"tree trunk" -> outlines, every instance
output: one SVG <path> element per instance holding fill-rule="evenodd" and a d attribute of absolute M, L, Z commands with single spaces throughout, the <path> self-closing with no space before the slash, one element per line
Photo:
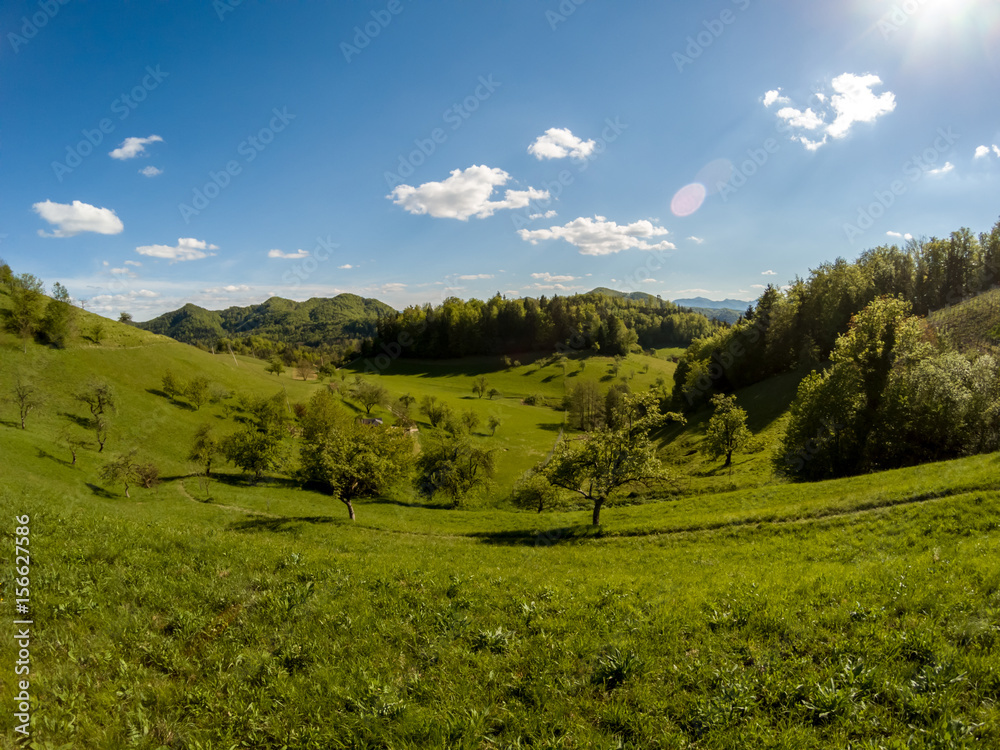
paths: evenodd
<path fill-rule="evenodd" d="M 129 488 L 128 484 L 125 484 L 125 494 L 126 498 L 130 498 L 129 489 Z"/>
<path fill-rule="evenodd" d="M 732 460 L 732 451 L 728 451 L 726 455 L 726 460 L 724 466 L 724 468 L 729 467 L 731 466 Z"/>
<path fill-rule="evenodd" d="M 594 502 L 594 507 L 593 511 L 592 524 L 594 526 L 600 526 L 600 513 L 602 506 L 604 502 L 604 498 L 597 498 Z"/>
<path fill-rule="evenodd" d="M 345 499 L 341 498 L 341 500 L 347 507 L 349 513 L 349 517 L 351 521 L 355 521 L 355 514 L 352 503 L 349 499 Z"/>

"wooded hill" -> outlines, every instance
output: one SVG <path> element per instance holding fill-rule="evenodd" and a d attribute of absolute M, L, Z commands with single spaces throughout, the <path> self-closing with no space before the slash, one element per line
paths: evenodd
<path fill-rule="evenodd" d="M 379 343 L 386 346 L 401 345 L 400 357 L 449 358 L 476 355 L 512 355 L 522 352 L 543 350 L 600 352 L 605 355 L 626 355 L 636 344 L 645 348 L 686 346 L 695 339 L 709 335 L 720 328 L 720 324 L 661 299 L 642 293 L 625 294 L 604 289 L 597 289 L 589 293 L 565 297 L 508 299 L 498 294 L 484 302 L 476 299 L 465 301 L 452 297 L 437 306 L 412 306 L 395 316 L 380 320 L 378 326 Z"/>
<path fill-rule="evenodd" d="M 912 314 L 921 316 L 962 302 L 1000 284 L 1000 221 L 988 232 L 977 236 L 964 227 L 945 239 L 911 240 L 904 247 L 884 245 L 864 251 L 854 263 L 840 257 L 813 270 L 808 279 L 797 278 L 781 292 L 771 285 L 738 324 L 692 343 L 675 372 L 675 396 L 690 406 L 706 402 L 714 391 L 730 392 L 774 375 L 828 361 L 838 337 L 846 333 L 854 316 L 879 297 L 897 297 L 909 303 Z"/>
<path fill-rule="evenodd" d="M 300 302 L 273 296 L 260 304 L 243 307 L 232 307 L 219 311 L 211 311 L 190 303 L 179 309 L 138 324 L 140 328 L 191 344 L 202 344 L 213 348 L 222 339 L 257 335 L 284 342 L 314 346 L 339 343 L 352 339 L 362 339 L 374 336 L 378 320 L 396 314 L 396 310 L 381 301 L 345 293 L 332 298 L 314 298 Z"/>

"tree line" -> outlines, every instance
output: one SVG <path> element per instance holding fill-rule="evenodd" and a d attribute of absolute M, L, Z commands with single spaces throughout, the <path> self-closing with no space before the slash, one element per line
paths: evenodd
<path fill-rule="evenodd" d="M 850 330 L 836 341 L 829 368 L 808 374 L 799 386 L 784 436 L 775 458 L 776 469 L 796 478 L 814 480 L 888 469 L 1000 450 L 1000 367 L 992 354 L 960 354 L 942 346 L 924 318 L 914 315 L 912 303 L 899 297 L 883 297 L 874 301 L 852 319 Z"/>
<path fill-rule="evenodd" d="M 1000 283 L 1000 221 L 988 232 L 977 236 L 965 227 L 945 239 L 911 240 L 903 247 L 883 245 L 866 251 L 853 263 L 840 258 L 813 269 L 808 279 L 797 278 L 781 291 L 771 285 L 732 328 L 720 329 L 692 342 L 676 369 L 673 393 L 677 405 L 688 409 L 705 403 L 715 391 L 728 392 L 797 368 L 807 370 L 830 359 L 839 336 L 847 332 L 853 316 L 880 297 L 893 297 L 907 301 L 913 314 L 922 316 L 990 289 Z"/>
<path fill-rule="evenodd" d="M 476 355 L 512 355 L 522 352 L 544 350 L 591 350 L 606 355 L 626 355 L 637 345 L 647 348 L 685 345 L 720 328 L 720 324 L 660 299 L 637 300 L 594 293 L 565 297 L 508 299 L 498 293 L 488 300 L 449 298 L 439 305 L 410 306 L 395 316 L 378 321 L 376 340 L 363 348 L 363 355 L 375 354 L 388 347 L 398 356 L 411 357 L 449 358 Z"/>

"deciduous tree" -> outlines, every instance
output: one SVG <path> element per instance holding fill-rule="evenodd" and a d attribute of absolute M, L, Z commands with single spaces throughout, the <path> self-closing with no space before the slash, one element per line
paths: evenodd
<path fill-rule="evenodd" d="M 660 414 L 658 401 L 653 393 L 628 396 L 628 413 L 617 430 L 604 426 L 577 440 L 563 440 L 556 448 L 550 460 L 536 470 L 553 485 L 577 493 L 593 504 L 592 525 L 600 525 L 600 511 L 618 490 L 636 485 L 650 485 L 666 481 L 669 477 L 656 455 L 649 433 L 668 419 L 684 421 L 680 414 Z"/>
<path fill-rule="evenodd" d="M 718 394 L 712 398 L 714 413 L 709 422 L 704 445 L 707 452 L 714 457 L 725 456 L 725 467 L 731 467 L 733 453 L 742 449 L 751 441 L 753 436 L 746 423 L 747 415 L 746 411 L 737 405 L 735 396 L 725 396 Z"/>

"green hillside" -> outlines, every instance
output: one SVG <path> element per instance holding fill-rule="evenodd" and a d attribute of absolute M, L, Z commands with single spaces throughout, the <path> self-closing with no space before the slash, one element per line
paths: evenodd
<path fill-rule="evenodd" d="M 261 304 L 244 307 L 232 307 L 219 311 L 210 311 L 192 304 L 187 304 L 179 309 L 138 324 L 143 329 L 170 337 L 186 343 L 206 343 L 213 346 L 219 338 L 255 335 L 312 346 L 356 338 L 367 338 L 374 335 L 378 320 L 396 313 L 394 309 L 380 301 L 351 294 L 341 294 L 331 298 L 312 298 L 301 303 L 273 296 Z"/>
<path fill-rule="evenodd" d="M 1000 744 L 996 651 L 1000 619 L 1000 499 L 997 454 L 825 482 L 793 484 L 773 475 L 768 457 L 780 434 L 799 376 L 789 373 L 736 392 L 758 441 L 726 470 L 700 452 L 710 411 L 692 412 L 685 426 L 668 426 L 656 437 L 659 451 L 678 481 L 663 497 L 624 497 L 594 530 L 584 507 L 538 513 L 515 510 L 507 500 L 513 482 L 562 440 L 576 439 L 561 408 L 563 394 L 581 382 L 626 383 L 635 391 L 669 386 L 679 349 L 625 358 L 531 356 L 507 367 L 496 357 L 356 363 L 331 379 L 345 408 L 360 412 L 345 387 L 358 374 L 397 395 L 432 396 L 502 421 L 494 437 L 481 427 L 472 439 L 501 453 L 494 487 L 456 508 L 403 487 L 358 505 L 354 524 L 334 497 L 292 481 L 297 437 L 287 437 L 288 466 L 255 485 L 221 459 L 207 479 L 187 456 L 197 430 L 207 422 L 223 433 L 237 428 L 237 393 L 283 396 L 289 410 L 331 384 L 266 373 L 259 359 L 210 353 L 79 311 L 75 335 L 59 350 L 0 333 L 0 394 L 9 399 L 17 379 L 36 385 L 39 403 L 21 429 L 16 402 L 5 401 L 0 412 L 0 502 L 11 565 L 15 542 L 29 537 L 30 680 L 33 734 L 38 748 L 384 748 L 578 747 L 973 748 Z M 96 378 L 110 383 L 118 399 L 103 454 L 86 429 L 87 407 L 74 396 Z M 132 447 L 160 470 L 160 484 L 130 491 L 102 479 L 101 467 Z M 218 398 L 201 406 L 162 393 L 167 370 L 182 381 L 205 377 Z M 19 585 L 8 567 L 0 605 L 13 621 Z M 7 710 L 0 721 L 4 747 L 13 747 L 15 715 Z M 481 375 L 501 394 L 478 399 L 471 387 Z M 7 637 L 0 648 L 4 664 L 17 662 L 16 643 Z M 437 433 L 418 415 L 420 443 Z"/>
<path fill-rule="evenodd" d="M 938 333 L 942 337 L 958 350 L 964 352 L 1000 352 L 1000 289 L 993 289 L 949 307 L 944 308 L 929 315 L 928 321 Z"/>

